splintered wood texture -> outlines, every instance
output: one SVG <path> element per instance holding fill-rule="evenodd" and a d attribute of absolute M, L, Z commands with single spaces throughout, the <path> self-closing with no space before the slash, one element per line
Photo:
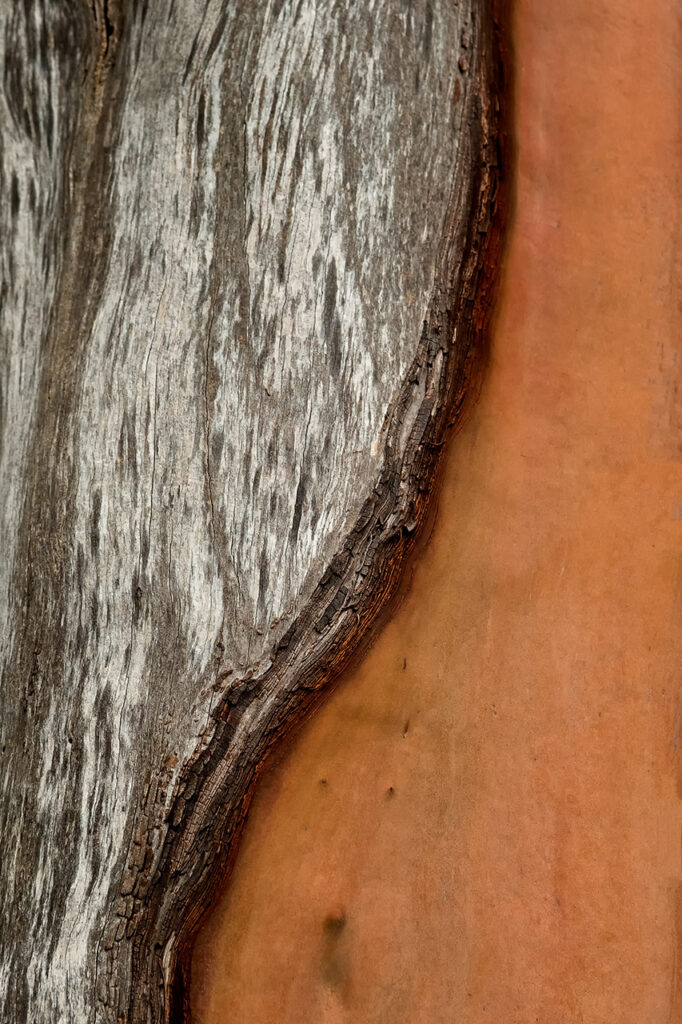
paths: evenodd
<path fill-rule="evenodd" d="M 353 651 L 393 589 L 425 514 L 425 501 L 448 423 L 456 421 L 475 371 L 476 344 L 485 319 L 486 263 L 497 184 L 498 61 L 491 8 L 484 0 L 346 3 L 309 0 L 102 0 L 67 4 L 44 2 L 0 4 L 1 262 L 0 620 L 2 691 L 0 1018 L 13 1023 L 176 1021 L 185 1001 L 177 958 L 233 852 L 256 772 L 267 750 Z"/>
<path fill-rule="evenodd" d="M 366 660 L 329 700 L 264 785 L 254 805 L 231 886 L 198 940 L 193 965 L 195 1024 L 578 1024 L 675 1024 L 682 1019 L 680 964 L 680 713 L 682 517 L 682 315 L 680 311 L 680 10 L 668 1 L 520 0 L 515 6 L 517 196 L 489 376 L 473 418 L 451 447 L 433 540 L 418 564 L 407 599 Z"/>

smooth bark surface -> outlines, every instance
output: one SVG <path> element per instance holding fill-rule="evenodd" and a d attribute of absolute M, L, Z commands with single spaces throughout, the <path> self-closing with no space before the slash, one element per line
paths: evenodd
<path fill-rule="evenodd" d="M 192 978 L 197 1024 L 537 1024 L 678 1024 L 682 1020 L 681 781 L 682 336 L 680 229 L 682 208 L 679 7 L 664 0 L 518 0 L 514 16 L 516 194 L 486 381 L 471 419 L 450 446 L 431 544 L 418 560 L 406 599 L 361 666 L 348 675 L 258 791 L 231 885 L 197 942 Z"/>
<path fill-rule="evenodd" d="M 0 10 L 4 73 L 0 94 L 2 286 L 1 588 L 3 699 L 2 717 L 0 1015 L 13 1023 L 180 1020 L 187 1004 L 177 960 L 233 854 L 258 769 L 272 744 L 301 716 L 358 645 L 394 589 L 419 528 L 444 438 L 477 374 L 477 350 L 485 322 L 497 182 L 500 67 L 491 5 L 483 0 L 347 3 L 215 1 L 65 4 L 27 1 Z"/>

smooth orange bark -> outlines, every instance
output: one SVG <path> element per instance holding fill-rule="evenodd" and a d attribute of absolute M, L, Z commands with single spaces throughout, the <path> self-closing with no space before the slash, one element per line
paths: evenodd
<path fill-rule="evenodd" d="M 261 786 L 230 886 L 198 940 L 193 967 L 193 1011 L 198 1024 L 662 1024 L 682 1021 L 677 920 L 681 876 L 680 695 L 682 571 L 682 364 L 680 279 L 682 10 L 671 0 L 518 0 L 515 13 L 516 57 L 517 203 L 487 384 L 469 424 L 451 446 L 434 536 L 418 561 L 407 598 L 362 665 L 348 677 Z"/>

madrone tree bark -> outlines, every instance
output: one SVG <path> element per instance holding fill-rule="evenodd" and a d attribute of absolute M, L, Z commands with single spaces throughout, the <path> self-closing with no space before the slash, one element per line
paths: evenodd
<path fill-rule="evenodd" d="M 2 698 L 0 1017 L 11 1024 L 178 1022 L 187 1018 L 185 963 L 193 930 L 230 866 L 258 772 L 273 744 L 302 718 L 366 638 L 397 583 L 424 519 L 443 442 L 478 378 L 498 238 L 502 85 L 499 31 L 490 0 L 20 0 L 1 4 L 1 319 L 0 590 Z"/>

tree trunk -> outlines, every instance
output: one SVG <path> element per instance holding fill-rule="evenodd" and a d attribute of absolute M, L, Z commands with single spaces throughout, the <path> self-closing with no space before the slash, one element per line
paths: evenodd
<path fill-rule="evenodd" d="M 275 742 L 304 716 L 363 641 L 394 590 L 424 519 L 444 440 L 478 378 L 498 236 L 501 71 L 498 33 L 490 0 L 378 0 L 372 3 L 218 0 L 94 1 L 25 0 L 0 10 L 4 67 L 0 106 L 2 150 L 2 450 L 0 454 L 3 786 L 0 966 L 2 1019 L 13 1023 L 182 1021 L 187 1011 L 182 969 L 196 925 L 230 866 L 259 768 Z"/>

